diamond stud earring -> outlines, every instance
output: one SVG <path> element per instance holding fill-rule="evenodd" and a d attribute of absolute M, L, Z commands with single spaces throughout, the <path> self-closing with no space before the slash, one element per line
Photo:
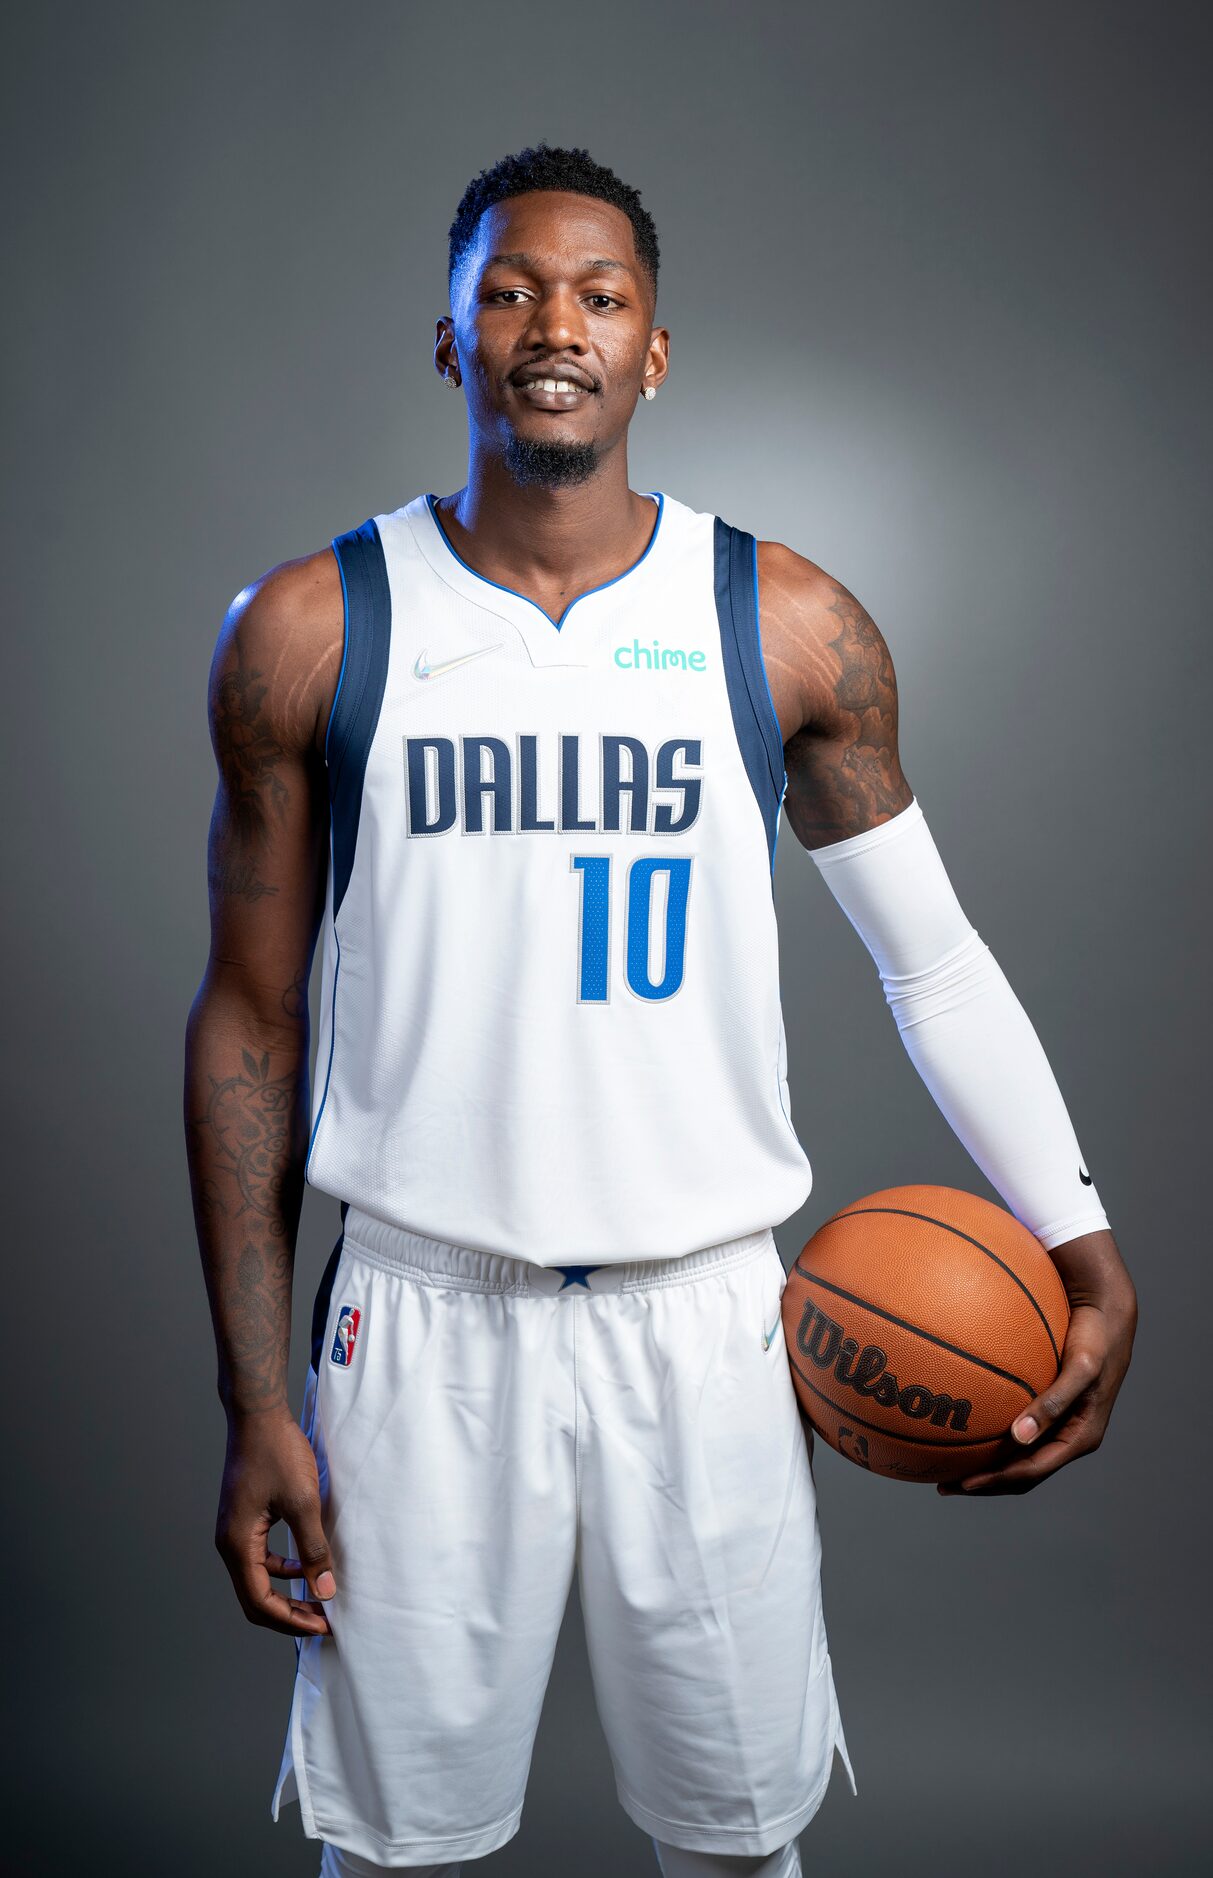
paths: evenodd
<path fill-rule="evenodd" d="M 646 385 L 643 389 L 643 395 L 646 401 L 651 401 L 656 395 L 656 391 L 654 387 Z"/>

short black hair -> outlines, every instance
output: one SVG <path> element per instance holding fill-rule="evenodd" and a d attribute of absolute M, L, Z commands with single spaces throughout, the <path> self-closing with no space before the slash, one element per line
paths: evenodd
<path fill-rule="evenodd" d="M 481 216 L 489 207 L 509 198 L 536 191 L 565 191 L 598 198 L 623 211 L 632 223 L 637 256 L 656 296 L 659 264 L 659 244 L 654 220 L 642 205 L 640 193 L 623 182 L 615 172 L 593 160 L 586 149 L 554 147 L 543 142 L 505 157 L 480 173 L 466 186 L 449 231 L 448 286 L 473 239 Z"/>

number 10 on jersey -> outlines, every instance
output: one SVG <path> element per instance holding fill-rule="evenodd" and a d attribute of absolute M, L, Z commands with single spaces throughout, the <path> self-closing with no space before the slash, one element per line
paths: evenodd
<path fill-rule="evenodd" d="M 646 1002 L 672 998 L 682 985 L 685 958 L 687 909 L 692 862 L 690 857 L 663 858 L 639 857 L 628 863 L 621 893 L 625 923 L 624 972 L 627 989 Z M 620 872 L 609 855 L 571 856 L 571 867 L 580 877 L 580 904 L 578 958 L 578 1002 L 607 1002 L 609 997 L 612 896 L 617 891 L 612 878 Z M 657 875 L 664 876 L 664 924 L 661 979 L 655 982 L 651 975 L 654 899 L 654 882 Z"/>

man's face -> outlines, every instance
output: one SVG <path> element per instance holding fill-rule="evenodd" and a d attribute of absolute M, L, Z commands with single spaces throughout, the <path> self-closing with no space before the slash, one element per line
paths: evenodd
<path fill-rule="evenodd" d="M 636 256 L 631 221 L 621 210 L 594 198 L 566 192 L 536 192 L 499 203 L 485 213 L 452 285 L 452 315 L 438 322 L 437 369 L 457 370 L 464 386 L 472 428 L 527 481 L 581 481 L 625 434 L 643 385 L 657 386 L 665 376 L 669 334 L 652 326 L 653 290 Z M 526 474 L 528 464 L 551 472 Z"/>

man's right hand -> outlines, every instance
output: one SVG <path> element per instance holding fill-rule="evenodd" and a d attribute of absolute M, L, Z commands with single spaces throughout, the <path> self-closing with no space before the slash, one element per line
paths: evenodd
<path fill-rule="evenodd" d="M 332 1634 L 322 1603 L 337 1591 L 328 1544 L 323 1528 L 315 1454 L 301 1428 L 286 1406 L 231 1420 L 214 1542 L 230 1573 L 242 1608 L 250 1622 L 293 1636 Z M 286 1521 L 302 1556 L 293 1559 L 268 1551 L 268 1535 L 278 1518 Z M 313 1597 L 297 1600 L 276 1591 L 272 1579 L 305 1581 Z"/>

